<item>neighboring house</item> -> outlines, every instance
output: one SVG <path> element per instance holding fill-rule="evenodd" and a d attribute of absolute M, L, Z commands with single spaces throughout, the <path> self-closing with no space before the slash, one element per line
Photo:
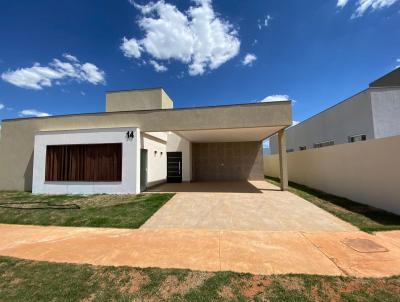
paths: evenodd
<path fill-rule="evenodd" d="M 173 109 L 173 102 L 161 88 L 150 89 L 108 92 L 106 96 L 106 112 L 8 120 L 2 122 L 2 137 L 0 143 L 0 190 L 23 190 L 35 193 L 73 194 L 112 193 L 137 193 L 151 186 L 167 181 L 173 182 L 190 181 L 237 181 L 263 179 L 262 141 L 279 132 L 281 151 L 285 150 L 284 145 L 285 140 L 284 129 L 292 124 L 291 102 L 260 103 L 196 108 Z M 286 153 L 282 151 L 281 166 L 282 189 L 287 189 Z"/>
<path fill-rule="evenodd" d="M 391 136 L 400 135 L 400 68 L 398 68 L 379 79 L 371 83 L 367 89 L 324 111 L 286 130 L 287 148 L 287 152 L 300 151 L 308 149 L 355 142 L 364 140 L 380 138 Z M 278 152 L 277 136 L 270 138 L 271 155 Z"/>

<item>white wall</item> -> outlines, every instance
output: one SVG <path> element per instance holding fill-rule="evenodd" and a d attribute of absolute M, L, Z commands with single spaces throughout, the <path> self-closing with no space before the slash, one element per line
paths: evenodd
<path fill-rule="evenodd" d="M 313 144 L 333 140 L 335 145 L 348 143 L 348 137 L 358 135 L 366 135 L 367 139 L 375 138 L 374 133 L 374 129 L 372 113 L 370 88 L 357 94 L 327 109 L 296 125 L 286 129 L 286 146 L 287 150 L 292 149 L 297 152 L 300 146 L 305 146 L 309 149 L 313 148 Z M 270 138 L 271 154 L 278 154 L 278 146 L 277 135 Z"/>
<path fill-rule="evenodd" d="M 166 143 L 167 135 L 163 133 L 155 133 L 142 133 L 141 148 L 148 150 L 148 159 L 147 182 L 147 187 L 149 187 L 162 183 L 166 181 L 167 173 L 167 155 L 166 157 L 167 148 Z"/>
<path fill-rule="evenodd" d="M 174 133 L 168 133 L 167 152 L 182 152 L 182 181 L 186 182 L 190 182 L 192 179 L 192 157 L 191 142 Z"/>
<path fill-rule="evenodd" d="M 137 128 L 114 128 L 112 129 L 106 129 L 63 131 L 39 132 L 35 136 L 32 192 L 36 194 L 40 193 L 47 194 L 95 194 L 104 193 L 117 194 L 140 193 L 140 130 Z M 97 144 L 100 143 L 122 143 L 123 147 L 122 154 L 122 182 L 45 182 L 45 173 L 46 151 L 47 145 Z M 134 139 L 127 139 L 126 134 L 128 130 L 134 132 Z"/>
<path fill-rule="evenodd" d="M 391 136 L 400 135 L 400 88 L 376 88 L 371 91 L 371 97 L 373 113 L 374 124 L 375 138 L 381 138 Z"/>
<path fill-rule="evenodd" d="M 355 143 L 338 145 L 324 148 L 293 152 L 287 154 L 288 162 L 288 172 L 289 180 L 301 184 L 342 197 L 400 214 L 400 136 L 395 136 L 380 139 L 376 139 Z M 269 176 L 279 177 L 279 159 L 277 155 L 264 156 L 264 173 Z"/>

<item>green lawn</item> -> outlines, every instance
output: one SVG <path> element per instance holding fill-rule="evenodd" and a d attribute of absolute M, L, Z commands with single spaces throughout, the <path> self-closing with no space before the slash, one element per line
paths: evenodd
<path fill-rule="evenodd" d="M 151 194 L 129 195 L 103 195 L 83 196 L 61 195 L 34 195 L 30 193 L 22 192 L 0 192 L 0 223 L 11 224 L 20 224 L 43 225 L 99 227 L 130 228 L 138 228 L 148 219 L 174 195 L 172 194 Z M 13 207 L 11 208 L 5 208 L 1 206 Z"/>
<path fill-rule="evenodd" d="M 20 260 L 14 258 L 0 257 L 0 301 L 158 301 L 313 301 L 399 301 L 400 291 L 400 277 L 396 277 L 376 279 L 360 279 L 345 277 L 333 277 L 302 275 L 260 276 L 227 272 L 211 273 L 172 269 L 158 269 L 154 268 L 142 269 L 123 267 L 103 267 L 84 265 L 62 264 L 43 262 Z"/>
<path fill-rule="evenodd" d="M 290 182 L 289 185 L 289 191 L 299 196 L 338 217 L 345 221 L 349 222 L 363 231 L 368 232 L 396 230 L 400 230 L 400 216 L 369 206 L 347 199 L 313 189 L 306 186 Z M 266 177 L 266 180 L 275 185 L 279 185 L 279 179 L 270 177 Z"/>

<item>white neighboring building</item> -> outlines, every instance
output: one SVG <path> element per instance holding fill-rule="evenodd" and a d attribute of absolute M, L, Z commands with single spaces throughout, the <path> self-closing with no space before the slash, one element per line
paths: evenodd
<path fill-rule="evenodd" d="M 286 129 L 287 148 L 287 152 L 300 151 L 313 148 L 317 148 L 340 144 L 350 143 L 358 141 L 400 135 L 400 68 L 398 68 L 379 79 L 371 83 L 367 89 L 324 111 L 296 125 Z M 278 150 L 277 136 L 273 136 L 270 141 L 271 154 L 276 154 Z"/>

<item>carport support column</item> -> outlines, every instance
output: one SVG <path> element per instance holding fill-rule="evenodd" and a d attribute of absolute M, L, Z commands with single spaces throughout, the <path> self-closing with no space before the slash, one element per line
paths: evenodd
<path fill-rule="evenodd" d="M 278 132 L 279 156 L 280 172 L 280 186 L 282 191 L 286 191 L 288 188 L 288 181 L 287 162 L 286 143 L 286 139 L 285 130 L 283 129 Z"/>

